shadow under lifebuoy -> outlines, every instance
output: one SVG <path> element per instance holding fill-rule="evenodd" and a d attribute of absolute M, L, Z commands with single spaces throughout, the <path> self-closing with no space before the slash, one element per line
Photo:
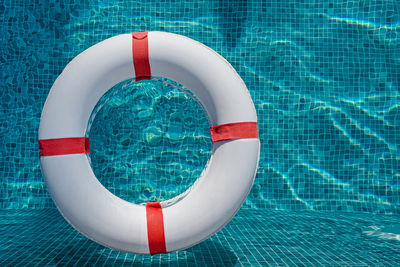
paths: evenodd
<path fill-rule="evenodd" d="M 190 266 L 194 265 L 209 266 L 233 266 L 240 260 L 228 243 L 224 243 L 225 237 L 222 231 L 205 241 L 193 247 L 181 251 L 155 255 L 139 255 L 131 253 L 125 253 L 102 246 L 88 239 L 74 230 L 63 218 L 56 209 L 47 209 L 49 210 L 27 211 L 16 211 L 12 214 L 7 216 L 3 215 L 4 227 L 0 227 L 0 231 L 8 231 L 8 255 L 17 254 L 28 261 L 46 264 L 51 263 L 65 265 L 74 264 L 78 265 L 91 264 L 117 265 L 116 266 L 128 265 L 132 266 L 163 265 L 173 266 L 180 265 Z"/>
<path fill-rule="evenodd" d="M 235 266 L 239 259 L 233 251 L 220 242 L 210 239 L 188 249 L 166 254 L 158 254 L 153 256 L 147 255 L 137 255 L 130 253 L 121 253 L 117 251 L 103 248 L 102 250 L 99 244 L 100 251 L 99 249 L 100 262 L 107 263 L 111 258 L 115 265 L 120 266 L 127 264 L 137 266 L 159 265 L 162 266 L 192 266 L 196 265 L 203 266 Z"/>

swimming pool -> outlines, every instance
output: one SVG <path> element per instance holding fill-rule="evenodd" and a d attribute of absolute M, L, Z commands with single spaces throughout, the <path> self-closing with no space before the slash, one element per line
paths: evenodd
<path fill-rule="evenodd" d="M 3 71 L 0 112 L 2 118 L 0 127 L 2 144 L 0 166 L 2 177 L 0 200 L 2 211 L 1 230 L 8 243 L 1 251 L 0 263 L 14 264 L 21 257 L 29 256 L 20 248 L 42 248 L 75 251 L 63 257 L 70 263 L 77 260 L 76 251 L 89 257 L 87 263 L 110 261 L 105 264 L 164 262 L 171 265 L 197 263 L 222 265 L 259 264 L 284 265 L 356 264 L 399 263 L 399 243 L 396 225 L 400 223 L 400 112 L 399 108 L 400 58 L 400 6 L 394 1 L 191 1 L 183 3 L 176 1 L 85 1 L 41 2 L 7 1 L 0 5 L 2 23 L 1 64 Z M 249 89 L 258 113 L 261 144 L 261 158 L 254 186 L 237 218 L 212 239 L 190 250 L 151 258 L 114 252 L 86 241 L 64 223 L 56 211 L 41 176 L 37 148 L 37 133 L 41 110 L 49 90 L 55 79 L 72 58 L 95 43 L 117 34 L 144 30 L 158 30 L 178 33 L 202 42 L 224 56 L 240 74 Z M 211 143 L 207 120 L 197 102 L 184 93 L 180 85 L 165 79 L 135 83 L 128 81 L 115 86 L 101 101 L 91 123 L 90 140 L 92 166 L 98 178 L 110 191 L 127 200 L 138 203 L 168 199 L 181 193 L 195 181 L 209 158 Z M 32 226 L 22 230 L 27 217 L 32 225 L 52 221 L 61 228 L 45 231 Z M 343 262 L 333 256 L 341 243 L 358 249 L 343 252 Z M 35 258 L 43 264 L 57 262 L 47 253 Z M 46 244 L 40 247 L 33 237 L 41 232 Z M 79 240 L 79 247 L 64 248 L 62 243 Z M 329 256 L 318 258 L 317 246 L 324 253 Z M 326 244 L 322 239 L 312 240 L 327 233 Z M 389 232 L 382 231 L 386 225 L 394 225 Z M 236 260 L 223 261 L 225 254 Z M 273 221 L 282 223 L 267 228 Z M 295 241 L 304 246 L 291 245 Z M 289 226 L 282 218 L 293 223 Z"/>

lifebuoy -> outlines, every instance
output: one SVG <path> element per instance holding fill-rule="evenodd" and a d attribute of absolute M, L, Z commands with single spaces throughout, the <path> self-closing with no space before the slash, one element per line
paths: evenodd
<path fill-rule="evenodd" d="M 69 63 L 54 83 L 43 108 L 39 131 L 39 153 L 42 172 L 49 191 L 57 207 L 66 220 L 77 230 L 94 241 L 114 249 L 141 254 L 153 254 L 170 252 L 187 248 L 204 240 L 222 228 L 238 211 L 251 189 L 258 164 L 260 143 L 258 138 L 257 119 L 255 108 L 245 84 L 230 64 L 213 50 L 192 39 L 174 34 L 162 32 L 145 32 L 120 35 L 110 38 L 91 47 L 80 54 Z M 174 199 L 143 205 L 139 205 L 127 202 L 109 192 L 96 178 L 91 168 L 88 157 L 89 149 L 89 141 L 85 136 L 89 118 L 93 109 L 101 96 L 115 84 L 134 77 L 138 80 L 151 78 L 149 76 L 159 76 L 179 82 L 191 91 L 197 97 L 206 113 L 211 127 L 212 155 L 201 176 L 189 190 Z"/>

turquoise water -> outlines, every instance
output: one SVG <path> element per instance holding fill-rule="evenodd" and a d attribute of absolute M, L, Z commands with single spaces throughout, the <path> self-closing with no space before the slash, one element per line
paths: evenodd
<path fill-rule="evenodd" d="M 0 265 L 5 266 L 25 266 L 29 265 L 44 266 L 52 266 L 56 265 L 67 266 L 99 265 L 106 266 L 254 266 L 399 266 L 400 262 L 400 223 L 397 217 L 377 214 L 368 216 L 364 214 L 343 212 L 289 211 L 262 209 L 241 209 L 228 225 L 209 239 L 191 248 L 182 251 L 153 256 L 125 253 L 106 248 L 91 241 L 70 227 L 56 209 L 14 209 L 0 212 L 1 232 Z"/>
<path fill-rule="evenodd" d="M 154 30 L 170 31 L 190 37 L 211 47 L 232 63 L 247 85 L 253 98 L 259 118 L 260 137 L 262 144 L 259 168 L 253 189 L 245 204 L 245 208 L 255 208 L 362 211 L 398 214 L 400 199 L 399 181 L 400 177 L 399 142 L 400 135 L 399 98 L 399 8 L 396 1 L 361 2 L 331 1 L 240 2 L 206 1 L 181 3 L 177 2 L 85 1 L 79 3 L 40 2 L 29 4 L 22 2 L 8 1 L 2 4 L 3 16 L 1 106 L 2 158 L 0 166 L 4 178 L 1 187 L 0 199 L 2 208 L 41 208 L 53 206 L 42 179 L 37 153 L 37 134 L 41 109 L 52 84 L 67 63 L 75 56 L 95 43 L 117 34 L 135 31 Z M 205 118 L 196 103 L 182 94 L 168 95 L 168 86 L 153 82 L 127 86 L 133 93 L 123 102 L 111 101 L 94 124 L 91 139 L 92 157 L 95 171 L 105 185 L 127 200 L 163 199 L 178 193 L 191 184 L 201 171 L 209 155 L 210 142 Z M 159 138 L 158 145 L 148 144 L 145 136 L 156 134 Z M 141 108 L 138 98 L 146 98 Z M 175 120 L 167 115 L 176 111 Z M 144 150 L 135 154 L 138 148 Z M 156 99 L 169 99 L 164 102 Z M 181 153 L 180 146 L 186 149 Z"/>
<path fill-rule="evenodd" d="M 210 156 L 211 142 L 207 118 L 200 105 L 187 93 L 185 88 L 178 84 L 164 79 L 154 79 L 150 81 L 135 82 L 131 80 L 120 84 L 114 87 L 106 94 L 100 100 L 91 116 L 87 133 L 90 139 L 91 154 L 90 155 L 92 167 L 99 181 L 113 193 L 131 202 L 140 203 L 168 200 L 186 191 L 200 175 Z"/>
<path fill-rule="evenodd" d="M 396 226 L 385 234 L 395 239 L 383 239 L 378 236 L 386 223 L 399 224 L 400 199 L 400 6 L 397 0 L 333 1 L 312 0 L 308 1 L 105 1 L 95 0 L 75 1 L 19 1 L 0 2 L 1 37 L 0 144 L 0 207 L 8 216 L 2 217 L 0 230 L 11 243 L 0 249 L 9 264 L 15 263 L 14 255 L 29 256 L 20 250 L 24 247 L 36 247 L 34 236 L 43 229 L 29 228 L 19 236 L 11 234 L 20 231 L 24 216 L 38 216 L 31 223 L 40 223 L 40 217 L 51 218 L 65 230 L 58 238 L 50 232 L 44 232 L 42 237 L 54 243 L 56 250 L 64 247 L 53 238 L 77 240 L 76 233 L 62 222 L 46 189 L 39 167 L 37 137 L 41 110 L 51 86 L 68 62 L 82 51 L 100 41 L 121 33 L 157 30 L 181 34 L 202 42 L 224 56 L 238 72 L 248 87 L 258 114 L 261 145 L 260 163 L 253 188 L 243 207 L 243 215 L 206 245 L 174 254 L 169 257 L 188 257 L 199 264 L 229 265 L 264 264 L 281 265 L 288 264 L 319 265 L 332 263 L 353 265 L 398 264 L 399 254 Z M 181 193 L 195 181 L 210 156 L 211 143 L 207 120 L 199 105 L 174 82 L 158 79 L 136 83 L 127 81 L 115 86 L 100 102 L 91 122 L 89 131 L 92 166 L 101 183 L 118 196 L 135 203 L 168 199 Z M 312 242 L 325 231 L 321 228 L 301 239 L 302 234 L 311 232 L 308 226 L 326 217 L 332 218 L 328 223 L 333 240 Z M 269 219 L 279 221 L 279 217 L 293 215 L 292 226 L 275 226 L 288 235 L 269 232 L 265 226 L 271 213 L 275 214 Z M 81 241 L 66 258 L 78 252 L 104 249 L 92 243 Z M 317 247 L 323 245 L 331 255 L 337 255 L 335 249 L 342 251 L 343 261 L 333 256 L 327 256 L 319 261 Z M 297 238 L 293 240 L 310 249 L 302 251 L 298 246 L 285 242 L 292 232 Z M 105 249 L 108 258 L 119 264 L 120 255 Z M 236 259 L 228 263 L 221 260 L 221 249 Z M 148 263 L 145 256 L 139 263 L 126 253 L 127 264 Z M 361 225 L 333 238 L 338 233 L 363 219 Z M 102 262 L 101 253 L 88 259 L 88 263 Z M 43 255 L 37 262 L 50 264 L 55 260 Z M 339 250 L 347 244 L 357 249 L 346 251 Z M 246 218 L 258 222 L 247 226 Z M 200 258 L 214 258 L 205 263 Z M 376 250 L 381 254 L 365 255 Z M 185 266 L 193 262 L 181 261 Z M 238 249 L 247 246 L 249 250 Z"/>

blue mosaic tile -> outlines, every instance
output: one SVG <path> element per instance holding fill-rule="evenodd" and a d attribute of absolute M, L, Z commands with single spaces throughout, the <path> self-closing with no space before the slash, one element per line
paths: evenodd
<path fill-rule="evenodd" d="M 158 30 L 182 34 L 208 45 L 230 61 L 248 86 L 258 113 L 261 144 L 261 158 L 255 184 L 244 206 L 253 209 L 313 210 L 322 211 L 358 211 L 374 213 L 399 214 L 400 192 L 400 118 L 399 99 L 400 63 L 399 6 L 396 0 L 378 1 L 188 1 L 182 2 L 160 1 L 69 1 L 4 1 L 0 3 L 2 80 L 0 91 L 1 171 L 0 208 L 54 208 L 41 176 L 37 148 L 37 132 L 42 107 L 51 86 L 66 64 L 75 56 L 95 43 L 117 34 L 135 31 Z M 101 182 L 116 194 L 130 201 L 162 200 L 180 193 L 193 183 L 209 157 L 210 143 L 206 121 L 196 102 L 166 83 L 154 82 L 118 85 L 114 90 L 125 88 L 104 104 L 92 126 L 91 146 L 93 167 Z M 141 103 L 138 99 L 149 94 L 154 98 L 167 101 Z M 117 99 L 133 89 L 138 94 L 122 102 Z M 135 153 L 141 146 L 147 151 Z M 143 121 L 149 122 L 141 128 Z"/>
<path fill-rule="evenodd" d="M 20 209 L 6 210 L 2 209 L 0 213 L 0 265 L 5 266 L 50 266 L 55 265 L 68 266 L 72 265 L 83 266 L 134 266 L 138 265 L 165 266 L 329 266 L 398 266 L 400 262 L 400 221 L 398 216 L 378 215 L 365 216 L 365 213 L 328 213 L 312 211 L 283 211 L 242 209 L 234 219 L 222 230 L 206 241 L 186 250 L 159 255 L 138 255 L 116 251 L 102 246 L 86 238 L 73 229 L 62 217 L 56 209 Z"/>

